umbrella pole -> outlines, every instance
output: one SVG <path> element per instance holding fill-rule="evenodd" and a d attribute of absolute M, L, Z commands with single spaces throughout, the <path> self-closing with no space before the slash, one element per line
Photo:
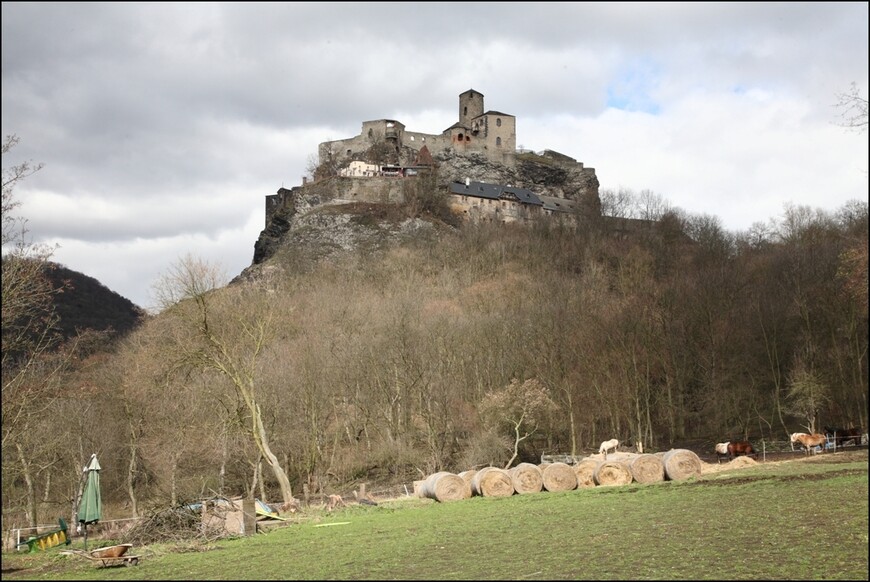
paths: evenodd
<path fill-rule="evenodd" d="M 87 526 L 86 522 L 83 526 L 84 548 L 86 552 L 87 550 Z"/>

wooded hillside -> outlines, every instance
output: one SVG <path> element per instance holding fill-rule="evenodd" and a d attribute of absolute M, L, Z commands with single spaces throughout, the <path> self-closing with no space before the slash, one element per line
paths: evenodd
<path fill-rule="evenodd" d="M 20 448 L 4 446 L 4 512 L 23 507 L 27 498 L 48 500 L 41 511 L 67 514 L 78 483 L 82 454 L 99 453 L 104 498 L 139 513 L 144 502 L 174 503 L 213 491 L 276 500 L 307 485 L 330 493 L 357 481 L 411 482 L 438 471 L 503 464 L 539 458 L 541 453 L 595 451 L 602 440 L 641 441 L 645 451 L 665 450 L 683 439 L 778 438 L 812 424 L 867 425 L 867 205 L 856 203 L 831 214 L 796 207 L 766 229 L 736 235 L 723 230 L 713 218 L 668 215 L 647 233 L 628 238 L 616 236 L 600 225 L 577 231 L 546 227 L 464 226 L 374 252 L 338 253 L 305 269 L 277 269 L 260 281 L 221 286 L 210 266 L 190 259 L 164 280 L 166 309 L 126 337 L 112 354 L 101 353 L 79 361 L 23 433 L 13 435 Z M 520 393 L 534 379 L 534 400 Z"/>

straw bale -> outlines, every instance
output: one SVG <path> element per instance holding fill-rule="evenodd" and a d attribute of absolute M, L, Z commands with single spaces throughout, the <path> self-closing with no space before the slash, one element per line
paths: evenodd
<path fill-rule="evenodd" d="M 514 490 L 519 494 L 536 493 L 541 492 L 543 485 L 543 479 L 541 470 L 536 465 L 529 463 L 521 463 L 507 471 L 510 473 Z"/>
<path fill-rule="evenodd" d="M 606 460 L 621 461 L 627 463 L 641 455 L 636 453 L 624 452 L 615 452 L 607 454 L 606 459 L 604 457 L 604 455 L 598 454 L 596 456 L 599 460 Z"/>
<path fill-rule="evenodd" d="M 510 474 L 506 470 L 495 467 L 487 467 L 478 471 L 473 478 L 471 482 L 471 487 L 473 495 L 479 495 L 489 497 L 506 497 L 514 494 L 514 488 Z"/>
<path fill-rule="evenodd" d="M 572 466 L 577 479 L 577 488 L 589 488 L 595 486 L 594 477 L 594 473 L 599 461 L 591 458 L 585 458 Z"/>
<path fill-rule="evenodd" d="M 423 496 L 440 502 L 455 501 L 465 499 L 471 497 L 471 489 L 468 483 L 461 477 L 453 473 L 442 471 L 430 475 L 424 482 L 422 488 Z"/>
<path fill-rule="evenodd" d="M 540 465 L 544 489 L 550 492 L 567 491 L 572 490 L 577 488 L 577 477 L 571 466 L 561 462 L 554 462 Z"/>
<path fill-rule="evenodd" d="M 664 481 L 664 466 L 661 458 L 652 454 L 643 454 L 635 456 L 627 461 L 627 464 L 634 480 L 639 483 L 652 483 Z"/>
<path fill-rule="evenodd" d="M 633 478 L 631 471 L 625 461 L 613 460 L 598 461 L 594 471 L 593 476 L 596 485 L 605 486 L 627 485 L 631 483 Z"/>
<path fill-rule="evenodd" d="M 737 456 L 727 464 L 732 468 L 740 468 L 757 465 L 758 463 L 756 460 L 748 456 Z"/>
<path fill-rule="evenodd" d="M 671 449 L 662 455 L 662 460 L 664 467 L 665 475 L 668 480 L 684 480 L 693 477 L 699 477 L 702 473 L 702 463 L 699 457 L 692 451 L 685 449 Z"/>
<path fill-rule="evenodd" d="M 470 488 L 471 482 L 477 472 L 478 471 L 471 469 L 473 470 L 468 470 L 458 473 L 458 476 L 462 477 L 469 485 Z"/>

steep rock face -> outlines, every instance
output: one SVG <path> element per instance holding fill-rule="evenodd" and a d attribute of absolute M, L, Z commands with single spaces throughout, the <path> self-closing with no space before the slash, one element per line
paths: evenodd
<path fill-rule="evenodd" d="M 600 214 L 599 182 L 594 171 L 582 168 L 579 164 L 567 163 L 556 158 L 532 154 L 520 155 L 514 168 L 487 160 L 482 154 L 473 153 L 462 155 L 446 152 L 437 158 L 439 182 L 446 186 L 455 181 L 463 182 L 466 180 L 509 185 L 525 188 L 537 194 L 577 201 L 581 203 L 587 212 L 596 215 Z"/>
<path fill-rule="evenodd" d="M 295 206 L 281 209 L 275 213 L 255 243 L 253 262 L 254 265 L 261 263 L 274 254 L 278 249 L 285 234 L 290 230 L 292 218 L 295 213 Z"/>
<path fill-rule="evenodd" d="M 300 205 L 284 210 L 274 217 L 269 226 L 262 233 L 255 246 L 255 263 L 243 270 L 232 282 L 263 282 L 287 272 L 305 272 L 319 262 L 352 253 L 374 253 L 405 242 L 438 235 L 438 226 L 419 217 L 408 217 L 402 207 L 390 204 L 338 203 L 308 207 L 308 211 L 299 211 Z M 304 200 L 301 206 L 308 206 Z"/>
<path fill-rule="evenodd" d="M 346 179 L 324 179 L 295 188 L 278 209 L 274 212 L 255 244 L 253 263 L 233 281 L 262 279 L 267 273 L 290 269 L 305 270 L 320 260 L 327 259 L 340 253 L 374 251 L 414 238 L 437 233 L 439 228 L 432 222 L 418 218 L 408 218 L 414 213 L 401 203 L 347 203 L 356 194 L 346 190 L 353 185 Z M 449 150 L 436 157 L 438 186 L 446 192 L 450 182 L 467 180 L 524 187 L 540 195 L 579 201 L 589 215 L 600 215 L 599 184 L 593 169 L 585 169 L 570 158 L 554 152 L 549 155 L 524 154 L 518 157 L 514 168 L 491 161 L 479 153 L 458 154 Z"/>

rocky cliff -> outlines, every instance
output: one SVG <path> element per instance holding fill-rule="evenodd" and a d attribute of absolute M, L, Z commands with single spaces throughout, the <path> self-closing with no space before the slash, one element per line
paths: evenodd
<path fill-rule="evenodd" d="M 335 179 L 324 179 L 282 192 L 286 195 L 277 211 L 273 212 L 255 244 L 253 262 L 233 282 L 261 280 L 286 269 L 302 272 L 318 261 L 349 252 L 370 252 L 384 249 L 411 239 L 437 236 L 441 229 L 450 228 L 451 221 L 437 212 L 424 212 L 419 205 L 407 201 L 385 201 L 396 196 L 383 195 L 384 202 L 348 202 L 347 182 Z M 487 160 L 485 156 L 475 153 L 461 155 L 447 150 L 435 158 L 437 173 L 431 185 L 433 193 L 446 198 L 450 182 L 468 180 L 522 187 L 541 195 L 578 201 L 583 214 L 600 215 L 599 184 L 594 170 L 585 168 L 570 158 L 553 152 L 548 155 L 520 154 L 513 168 Z"/>

